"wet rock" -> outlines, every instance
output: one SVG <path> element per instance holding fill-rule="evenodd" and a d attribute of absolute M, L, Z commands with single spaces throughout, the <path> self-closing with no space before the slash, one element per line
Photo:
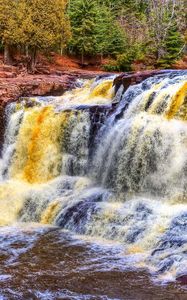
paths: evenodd
<path fill-rule="evenodd" d="M 114 110 L 114 106 L 112 105 L 94 105 L 96 106 L 91 106 L 89 109 L 91 125 L 90 128 L 90 135 L 89 146 L 90 154 L 89 152 L 90 157 L 91 157 L 94 151 L 94 147 L 95 139 L 100 129 L 108 117 Z"/>
<path fill-rule="evenodd" d="M 10 72 L 0 71 L 0 78 L 15 78 L 17 76 L 16 73 L 12 72 Z"/>
<path fill-rule="evenodd" d="M 2 151 L 4 140 L 5 124 L 5 111 L 4 107 L 0 106 L 0 154 Z"/>
<path fill-rule="evenodd" d="M 173 265 L 176 263 L 174 262 L 180 261 L 180 257 L 173 255 L 173 256 L 165 258 L 166 259 L 161 260 L 159 264 L 158 265 L 158 269 L 157 273 L 160 274 L 161 274 L 170 270 Z"/>
<path fill-rule="evenodd" d="M 130 234 L 127 234 L 126 238 L 126 242 L 130 244 L 135 243 L 140 237 L 143 232 L 143 230 L 144 232 L 146 228 L 140 228 L 136 227 L 138 228 L 134 228 L 133 227 L 132 232 L 128 233 Z"/>
<path fill-rule="evenodd" d="M 170 227 L 169 228 L 158 243 L 156 248 L 152 253 L 153 257 L 155 255 L 159 255 L 159 254 L 164 252 L 164 251 L 173 249 L 174 250 L 179 248 L 186 244 L 187 242 L 186 232 L 187 228 L 187 213 L 184 213 L 180 215 L 175 217 L 171 223 Z"/>
<path fill-rule="evenodd" d="M 78 201 L 74 204 L 70 206 L 65 209 L 64 208 L 58 217 L 57 216 L 56 225 L 57 225 L 63 228 L 70 229 L 78 233 L 83 234 L 85 233 L 85 228 L 87 223 L 88 224 L 96 213 L 99 211 L 99 207 L 97 205 L 98 202 L 102 202 L 103 200 L 104 194 L 102 193 L 94 193 L 88 197 L 83 198 Z"/>
<path fill-rule="evenodd" d="M 150 71 L 132 72 L 123 73 L 119 76 L 114 79 L 115 92 L 117 93 L 117 92 L 121 85 L 125 86 L 124 87 L 124 93 L 128 88 L 129 86 L 134 85 L 140 83 L 146 79 L 153 76 L 160 75 L 166 75 L 177 71 L 175 70 L 150 70 Z"/>
<path fill-rule="evenodd" d="M 176 279 L 176 281 L 183 285 L 187 285 L 187 274 L 185 274 L 178 276 Z"/>

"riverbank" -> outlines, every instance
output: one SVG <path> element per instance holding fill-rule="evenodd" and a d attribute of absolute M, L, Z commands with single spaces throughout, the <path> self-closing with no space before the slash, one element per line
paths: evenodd
<path fill-rule="evenodd" d="M 108 73 L 101 72 L 85 71 L 78 70 L 76 71 L 65 71 L 58 74 L 51 74 L 47 75 L 43 74 L 37 75 L 23 74 L 19 74 L 16 69 L 17 68 L 11 67 L 7 68 L 4 65 L 5 71 L 0 68 L 0 106 L 5 106 L 9 103 L 13 101 L 17 101 L 21 97 L 31 96 L 62 95 L 64 91 L 73 87 L 75 82 L 78 78 L 83 78 L 88 79 L 93 78 L 99 75 L 107 75 Z"/>
<path fill-rule="evenodd" d="M 12 66 L 0 65 L 0 107 L 4 108 L 7 104 L 11 102 L 16 101 L 21 97 L 40 96 L 48 96 L 52 95 L 55 96 L 62 95 L 65 91 L 74 87 L 76 80 L 80 78 L 85 79 L 89 79 L 94 78 L 97 76 L 108 76 L 114 73 L 100 71 L 86 70 L 80 69 L 54 70 L 52 68 L 48 75 L 44 73 L 32 75 L 25 72 L 21 72 L 17 67 Z M 174 70 L 151 70 L 147 71 L 131 72 L 117 73 L 114 74 L 118 75 L 114 82 L 116 89 L 123 83 L 125 90 L 131 85 L 139 83 L 149 77 L 160 74 L 165 74 Z"/>

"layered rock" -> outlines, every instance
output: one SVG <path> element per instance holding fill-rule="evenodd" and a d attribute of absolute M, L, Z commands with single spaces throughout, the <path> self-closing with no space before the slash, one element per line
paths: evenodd
<path fill-rule="evenodd" d="M 166 75 L 172 72 L 176 72 L 176 70 L 152 70 L 148 71 L 132 72 L 122 73 L 121 75 L 117 76 L 114 82 L 116 93 L 121 85 L 125 86 L 124 87 L 124 91 L 126 91 L 127 90 L 129 86 L 134 85 L 140 83 L 146 79 L 153 76 L 160 75 Z"/>

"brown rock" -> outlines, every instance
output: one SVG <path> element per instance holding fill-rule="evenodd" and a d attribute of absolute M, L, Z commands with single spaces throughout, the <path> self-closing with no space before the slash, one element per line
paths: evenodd
<path fill-rule="evenodd" d="M 176 281 L 183 285 L 187 285 L 187 274 L 183 274 L 185 275 L 182 275 L 176 278 Z"/>
<path fill-rule="evenodd" d="M 124 86 L 124 90 L 127 90 L 130 85 L 132 85 L 140 83 L 146 79 L 153 76 L 165 74 L 168 74 L 172 72 L 174 72 L 177 70 L 151 70 L 149 71 L 132 72 L 124 73 L 115 78 L 114 82 L 116 93 L 117 91 L 122 84 Z"/>

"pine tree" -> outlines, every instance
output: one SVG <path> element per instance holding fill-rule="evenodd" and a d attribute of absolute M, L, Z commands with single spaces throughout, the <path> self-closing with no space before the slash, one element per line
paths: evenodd
<path fill-rule="evenodd" d="M 85 55 L 94 54 L 96 50 L 96 43 L 95 32 L 94 30 L 97 18 L 97 2 L 93 0 L 73 0 L 70 5 L 69 11 L 70 21 L 71 19 L 72 35 L 72 39 L 69 46 L 70 49 L 73 53 L 80 54 L 82 59 L 82 64 L 84 63 L 84 59 Z"/>
<path fill-rule="evenodd" d="M 174 22 L 170 27 L 168 31 L 167 37 L 166 37 L 164 45 L 165 53 L 162 58 L 158 61 L 158 65 L 163 67 L 166 68 L 170 67 L 182 54 L 182 49 L 184 44 L 184 40 L 178 30 L 176 22 Z"/>
<path fill-rule="evenodd" d="M 115 18 L 110 9 L 103 5 L 99 7 L 97 16 L 96 27 L 95 25 L 96 41 L 96 52 L 101 55 L 101 57 L 104 55 L 116 55 L 123 52 L 125 45 L 125 35 Z"/>
<path fill-rule="evenodd" d="M 76 54 L 81 54 L 83 64 L 85 55 L 90 55 L 90 56 L 99 54 L 101 56 L 110 54 L 114 55 L 122 52 L 124 45 L 124 36 L 120 27 L 113 14 L 111 10 L 104 5 L 99 3 L 99 1 L 95 0 L 75 0 L 71 2 L 70 9 L 70 15 L 72 30 L 72 39 L 70 45 L 70 50 Z"/>

